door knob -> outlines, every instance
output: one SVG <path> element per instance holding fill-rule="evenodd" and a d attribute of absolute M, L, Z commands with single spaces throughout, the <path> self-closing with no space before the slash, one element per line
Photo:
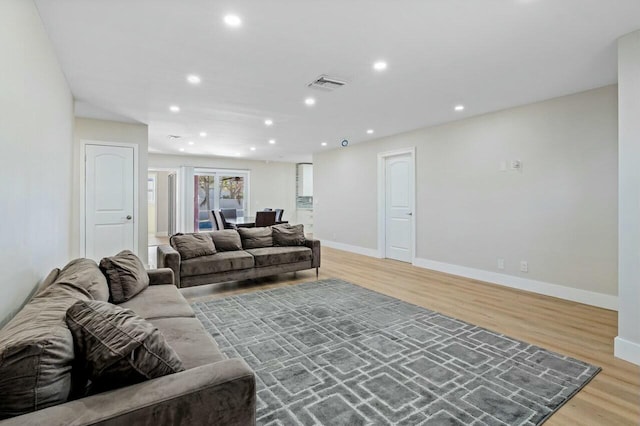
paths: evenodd
<path fill-rule="evenodd" d="M 405 213 L 407 214 L 405 215 L 412 216 L 412 212 L 407 212 L 409 213 Z"/>
<path fill-rule="evenodd" d="M 127 220 L 131 220 L 132 218 L 132 216 L 131 215 L 127 215 L 126 218 Z"/>

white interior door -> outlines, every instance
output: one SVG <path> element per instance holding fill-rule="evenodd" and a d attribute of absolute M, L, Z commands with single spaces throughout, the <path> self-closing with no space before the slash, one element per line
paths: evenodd
<path fill-rule="evenodd" d="M 99 145 L 85 145 L 85 256 L 98 261 L 103 257 L 114 255 L 124 249 L 129 249 L 135 252 L 134 217 L 134 151 L 132 147 L 109 146 Z"/>
<path fill-rule="evenodd" d="M 412 240 L 412 205 L 413 183 L 412 158 L 410 154 L 385 157 L 385 257 L 411 263 L 413 255 L 412 250 L 413 245 Z"/>

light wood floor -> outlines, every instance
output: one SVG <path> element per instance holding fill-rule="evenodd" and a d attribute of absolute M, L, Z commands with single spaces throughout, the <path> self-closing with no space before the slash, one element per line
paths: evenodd
<path fill-rule="evenodd" d="M 582 390 L 545 423 L 545 425 L 640 425 L 640 367 L 613 357 L 613 340 L 617 333 L 617 316 L 616 312 L 549 297 L 538 295 L 415 267 L 407 264 L 386 259 L 376 259 L 323 247 L 320 278 L 340 278 L 353 283 L 445 314 L 601 367 L 602 371 Z M 315 280 L 315 271 L 303 271 L 296 274 L 285 274 L 252 282 L 222 284 L 183 289 L 183 294 L 192 301 L 296 284 Z"/>

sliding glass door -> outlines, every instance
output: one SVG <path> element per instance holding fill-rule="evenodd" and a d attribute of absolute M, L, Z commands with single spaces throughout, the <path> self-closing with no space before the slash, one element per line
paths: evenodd
<path fill-rule="evenodd" d="M 212 220 L 211 210 L 223 210 L 227 217 L 242 217 L 248 210 L 249 188 L 249 171 L 243 171 L 205 169 L 196 169 L 194 176 L 194 229 L 198 231 L 208 231 L 216 228 Z"/>

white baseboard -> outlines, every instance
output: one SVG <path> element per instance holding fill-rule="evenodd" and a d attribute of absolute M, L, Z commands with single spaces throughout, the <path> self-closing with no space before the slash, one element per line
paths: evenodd
<path fill-rule="evenodd" d="M 379 258 L 379 254 L 377 249 L 372 249 L 358 246 L 350 245 L 342 243 L 325 240 L 321 240 L 321 244 L 324 246 L 336 249 L 350 252 L 371 257 Z"/>
<path fill-rule="evenodd" d="M 624 339 L 619 336 L 614 339 L 614 355 L 619 358 L 637 365 L 640 365 L 640 344 Z"/>
<path fill-rule="evenodd" d="M 612 310 L 618 310 L 618 297 L 616 296 L 589 291 L 520 277 L 451 264 L 426 259 L 416 258 L 413 263 L 416 266 L 491 283 L 572 301 Z"/>

